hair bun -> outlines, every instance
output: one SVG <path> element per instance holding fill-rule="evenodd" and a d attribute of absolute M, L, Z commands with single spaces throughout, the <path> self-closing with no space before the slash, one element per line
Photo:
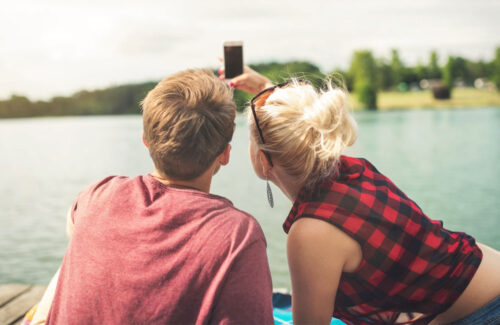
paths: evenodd
<path fill-rule="evenodd" d="M 337 167 L 343 150 L 355 142 L 357 135 L 357 126 L 351 114 L 347 99 L 347 92 L 341 88 L 334 87 L 331 82 L 327 82 L 325 90 L 317 91 L 313 86 L 301 84 L 295 80 L 289 87 L 277 89 L 270 95 L 263 108 L 258 111 L 259 119 L 266 143 L 259 145 L 262 149 L 271 153 L 273 157 L 277 157 L 280 163 L 290 175 L 294 175 L 303 180 L 306 186 L 311 186 L 330 174 L 333 168 Z M 249 122 L 253 125 L 253 118 L 249 118 Z"/>
<path fill-rule="evenodd" d="M 309 107 L 304 107 L 303 118 L 306 123 L 310 124 L 310 126 L 316 130 L 329 132 L 333 131 L 338 127 L 342 120 L 343 114 L 343 107 L 345 104 L 346 95 L 341 89 L 329 89 L 326 91 L 321 91 L 314 102 Z"/>
<path fill-rule="evenodd" d="M 310 106 L 304 107 L 303 118 L 305 123 L 312 131 L 316 135 L 311 138 L 310 145 L 314 150 L 318 159 L 328 161 L 334 159 L 338 159 L 345 148 L 353 144 L 356 139 L 357 127 L 355 122 L 351 115 L 347 100 L 347 96 L 345 91 L 339 88 L 334 88 L 329 82 L 327 89 L 319 92 L 315 100 Z"/>

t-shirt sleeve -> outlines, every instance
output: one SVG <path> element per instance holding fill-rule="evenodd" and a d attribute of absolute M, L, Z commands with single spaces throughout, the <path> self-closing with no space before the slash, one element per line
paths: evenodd
<path fill-rule="evenodd" d="M 70 237 L 72 236 L 73 228 L 77 222 L 78 214 L 78 210 L 86 207 L 89 203 L 90 198 L 93 193 L 101 187 L 109 184 L 112 180 L 116 178 L 116 176 L 110 176 L 105 178 L 90 185 L 80 192 L 75 200 L 72 205 L 68 214 L 67 225 L 67 232 Z M 69 229 L 69 224 L 71 224 L 71 229 Z M 71 230 L 71 236 L 69 232 L 70 232 Z"/>
<path fill-rule="evenodd" d="M 266 252 L 266 246 L 264 238 L 255 241 L 244 250 L 235 262 L 225 283 L 214 311 L 211 323 L 218 324 L 274 324 L 272 309 L 272 282 Z"/>

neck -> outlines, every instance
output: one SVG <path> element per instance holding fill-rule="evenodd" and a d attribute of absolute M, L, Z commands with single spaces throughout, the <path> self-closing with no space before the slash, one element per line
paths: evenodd
<path fill-rule="evenodd" d="M 160 182 L 168 186 L 180 188 L 192 189 L 208 193 L 210 192 L 210 189 L 212 177 L 213 174 L 207 173 L 212 170 L 206 172 L 200 176 L 192 180 L 182 180 L 174 179 L 164 176 L 156 169 L 150 174 Z"/>
<path fill-rule="evenodd" d="M 284 194 L 293 202 L 297 197 L 299 193 L 303 186 L 303 183 L 296 180 L 298 178 L 289 175 L 282 169 L 276 164 L 271 170 L 269 174 L 269 178 L 275 185 L 279 187 Z"/>

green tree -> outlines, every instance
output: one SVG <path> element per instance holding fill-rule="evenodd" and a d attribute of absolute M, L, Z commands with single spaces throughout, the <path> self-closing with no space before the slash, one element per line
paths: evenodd
<path fill-rule="evenodd" d="M 496 86 L 498 92 L 499 90 L 500 92 L 500 47 L 497 47 L 495 51 L 495 56 L 493 60 L 492 65 L 493 69 L 492 78 Z"/>
<path fill-rule="evenodd" d="M 473 81 L 471 81 L 471 76 L 467 66 L 467 60 L 462 57 L 456 57 L 455 61 L 455 65 L 456 75 L 458 79 L 467 85 L 472 85 Z"/>
<path fill-rule="evenodd" d="M 469 79 L 466 81 L 468 85 L 473 85 L 474 81 L 479 78 L 490 78 L 493 70 L 489 67 L 488 63 L 487 63 L 482 60 L 480 60 L 476 62 L 470 60 L 466 60 L 466 68 L 468 72 Z"/>
<path fill-rule="evenodd" d="M 439 61 L 437 52 L 435 51 L 431 51 L 429 60 L 428 71 L 428 78 L 431 79 L 437 79 L 441 78 L 441 69 L 440 69 L 438 61 Z"/>
<path fill-rule="evenodd" d="M 80 115 L 127 114 L 140 114 L 139 102 L 146 96 L 147 92 L 155 86 L 156 82 L 145 82 L 147 83 L 122 85 L 99 90 L 90 91 L 82 90 L 68 97 L 58 96 L 53 98 L 49 101 L 41 101 L 31 102 L 27 97 L 14 95 L 8 100 L 0 101 L 0 117 L 21 117 L 44 116 Z"/>
<path fill-rule="evenodd" d="M 430 75 L 428 67 L 424 65 L 419 61 L 417 65 L 417 66 L 412 69 L 417 81 L 418 82 L 423 79 L 429 79 L 429 75 Z"/>
<path fill-rule="evenodd" d="M 388 90 L 394 86 L 393 73 L 392 66 L 386 62 L 386 60 L 382 58 L 381 58 L 377 60 L 377 83 L 380 89 L 384 90 Z"/>
<path fill-rule="evenodd" d="M 354 90 L 357 94 L 360 101 L 364 106 L 365 108 L 372 109 L 377 109 L 377 67 L 371 51 L 365 50 L 361 50 L 359 51 L 355 51 L 350 64 L 349 73 L 353 78 L 354 86 Z"/>
<path fill-rule="evenodd" d="M 296 77 L 302 79 L 306 79 L 319 86 L 325 76 L 315 64 L 305 61 L 292 61 L 290 62 L 282 63 L 274 62 L 259 64 L 251 64 L 250 67 L 269 78 L 273 83 L 280 83 L 292 77 Z"/>
<path fill-rule="evenodd" d="M 21 117 L 29 117 L 33 108 L 32 104 L 27 97 L 18 95 L 12 95 L 8 100 L 0 102 L 0 117 L 8 117 L 12 116 Z"/>
<path fill-rule="evenodd" d="M 399 54 L 397 49 L 392 49 L 391 52 L 391 65 L 393 76 L 393 81 L 394 85 L 398 85 L 399 83 L 403 81 L 404 69 L 404 65 L 402 61 L 400 59 Z"/>
<path fill-rule="evenodd" d="M 413 68 L 407 67 L 402 68 L 402 73 L 401 82 L 398 86 L 398 88 L 402 89 L 408 89 L 408 85 L 412 84 L 417 83 L 420 81 L 419 73 L 421 73 L 425 74 L 425 71 L 419 71 L 418 66 Z"/>
<path fill-rule="evenodd" d="M 443 83 L 451 89 L 454 87 L 455 83 L 459 80 L 463 81 L 465 83 L 471 79 L 470 74 L 467 68 L 466 61 L 463 57 L 456 57 L 450 56 L 443 70 Z"/>
<path fill-rule="evenodd" d="M 448 60 L 444 67 L 443 68 L 442 77 L 443 75 L 443 82 L 450 90 L 452 89 L 454 85 L 454 81 L 456 77 L 455 73 L 454 64 L 455 58 L 451 56 L 449 56 Z"/>

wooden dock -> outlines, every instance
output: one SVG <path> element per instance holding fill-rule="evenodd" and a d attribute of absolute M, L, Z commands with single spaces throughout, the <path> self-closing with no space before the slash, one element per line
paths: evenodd
<path fill-rule="evenodd" d="M 40 301 L 46 287 L 37 285 L 13 284 L 0 285 L 0 324 L 2 325 L 19 324 L 27 311 L 33 306 Z"/>

